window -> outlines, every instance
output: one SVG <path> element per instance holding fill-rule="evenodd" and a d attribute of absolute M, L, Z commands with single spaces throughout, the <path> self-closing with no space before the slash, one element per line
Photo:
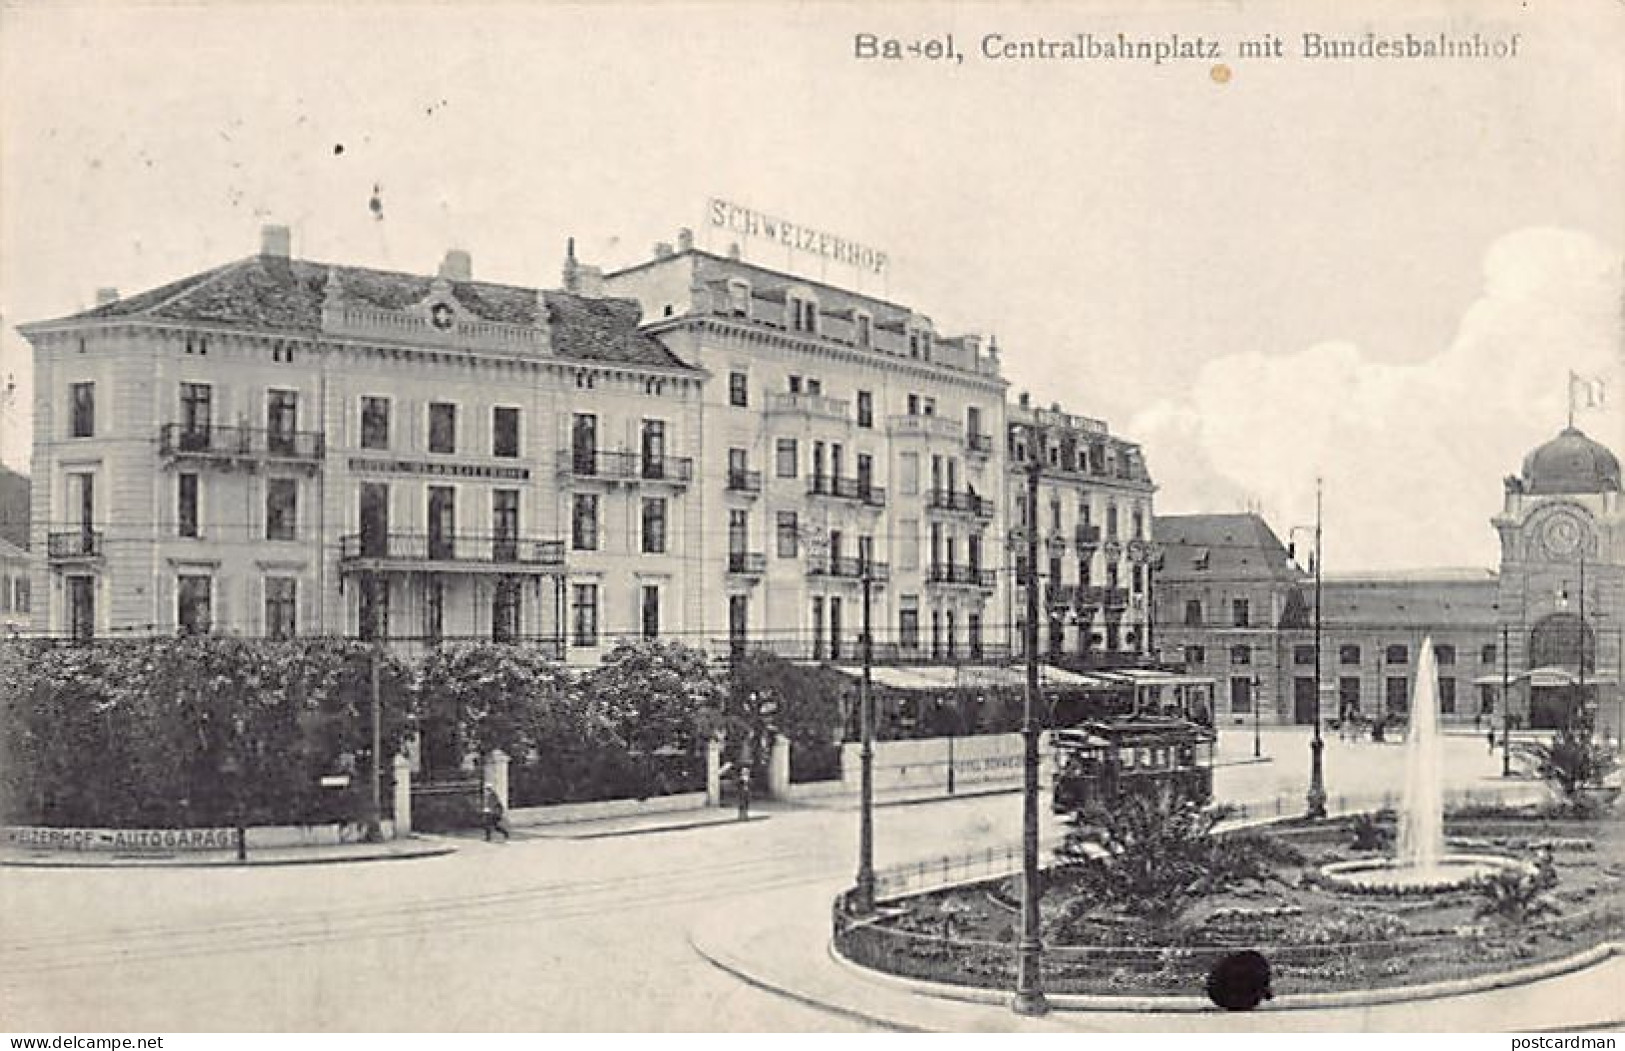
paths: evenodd
<path fill-rule="evenodd" d="M 1235 714 L 1244 714 L 1249 713 L 1253 710 L 1252 683 L 1250 679 L 1242 677 L 1232 677 L 1231 682 L 1231 711 Z"/>
<path fill-rule="evenodd" d="M 1435 647 L 1435 655 L 1437 664 L 1441 666 L 1453 666 L 1456 662 L 1456 649 L 1454 645 L 1448 644 L 1440 644 Z"/>
<path fill-rule="evenodd" d="M 729 405 L 737 407 L 748 407 L 748 374 L 743 372 L 730 372 L 729 377 Z"/>
<path fill-rule="evenodd" d="M 209 448 L 212 424 L 212 388 L 209 384 L 197 383 L 181 383 L 182 424 L 181 447 L 190 450 Z"/>
<path fill-rule="evenodd" d="M 1496 687 L 1486 684 L 1479 687 L 1479 703 L 1480 713 L 1485 716 L 1493 715 L 1495 708 Z"/>
<path fill-rule="evenodd" d="M 1193 645 L 1185 646 L 1185 651 L 1187 663 L 1199 665 L 1205 663 L 1205 647 L 1201 645 Z"/>
<path fill-rule="evenodd" d="M 942 623 L 940 611 L 934 609 L 931 613 L 931 654 L 933 658 L 942 656 Z"/>
<path fill-rule="evenodd" d="M 1115 504 L 1111 504 L 1107 507 L 1106 530 L 1108 539 L 1114 540 L 1118 538 L 1118 510 Z"/>
<path fill-rule="evenodd" d="M 430 575 L 424 585 L 424 634 L 427 641 L 433 644 L 437 644 L 442 640 L 444 624 L 445 596 L 444 580 L 438 575 Z"/>
<path fill-rule="evenodd" d="M 492 455 L 496 457 L 515 458 L 519 456 L 520 439 L 519 432 L 520 410 L 515 407 L 494 407 L 492 419 Z"/>
<path fill-rule="evenodd" d="M 778 558 L 797 558 L 799 539 L 797 513 L 793 511 L 778 511 L 776 519 L 776 545 Z"/>
<path fill-rule="evenodd" d="M 858 453 L 856 461 L 856 475 L 857 491 L 860 499 L 867 500 L 873 495 L 873 456 L 866 453 Z"/>
<path fill-rule="evenodd" d="M 1404 664 L 1408 662 L 1408 647 L 1403 644 L 1393 644 L 1386 647 L 1385 656 L 1386 662 L 1390 664 Z"/>
<path fill-rule="evenodd" d="M 497 489 L 492 491 L 492 553 L 494 561 L 518 561 L 519 512 L 520 493 L 517 489 Z"/>
<path fill-rule="evenodd" d="M 1362 651 L 1360 646 L 1356 644 L 1344 644 L 1339 647 L 1339 663 L 1343 665 L 1360 665 L 1362 658 Z"/>
<path fill-rule="evenodd" d="M 831 659 L 840 659 L 842 649 L 842 599 L 838 597 L 831 597 L 828 602 L 829 622 L 830 655 Z"/>
<path fill-rule="evenodd" d="M 1143 539 L 1144 519 L 1143 511 L 1136 509 L 1132 513 L 1132 535 L 1135 540 Z"/>
<path fill-rule="evenodd" d="M 968 406 L 966 410 L 966 423 L 965 428 L 968 439 L 974 444 L 977 439 L 982 436 L 982 420 L 980 406 Z"/>
<path fill-rule="evenodd" d="M 824 658 L 824 601 L 822 597 L 814 596 L 811 600 L 811 619 L 813 635 L 813 658 L 818 659 Z"/>
<path fill-rule="evenodd" d="M 803 390 L 802 376 L 792 374 L 787 376 L 787 385 L 789 393 L 794 394 L 801 394 Z"/>
<path fill-rule="evenodd" d="M 907 394 L 906 405 L 906 415 L 913 416 L 919 415 L 920 409 L 920 396 L 916 393 L 912 393 Z"/>
<path fill-rule="evenodd" d="M 1409 683 L 1408 678 L 1401 676 L 1387 678 L 1386 683 L 1386 708 L 1389 713 L 1403 714 L 1408 711 L 1409 704 L 1408 687 Z"/>
<path fill-rule="evenodd" d="M 1497 661 L 1498 657 L 1497 645 L 1492 643 L 1483 646 L 1481 652 L 1481 663 L 1486 664 L 1493 664 Z"/>
<path fill-rule="evenodd" d="M 1360 695 L 1361 679 L 1356 676 L 1346 676 L 1338 678 L 1339 718 L 1345 718 L 1360 711 Z"/>
<path fill-rule="evenodd" d="M 95 611 L 95 579 L 87 574 L 67 577 L 69 629 L 74 640 L 86 640 L 94 637 L 96 620 Z"/>
<path fill-rule="evenodd" d="M 796 478 L 798 471 L 798 451 L 796 438 L 779 438 L 776 442 L 776 473 L 779 478 Z"/>
<path fill-rule="evenodd" d="M 70 385 L 70 407 L 71 425 L 70 436 L 76 438 L 93 437 L 95 432 L 95 402 L 93 382 L 77 382 Z"/>
<path fill-rule="evenodd" d="M 751 288 L 748 282 L 737 279 L 731 279 L 728 283 L 729 309 L 734 316 L 748 316 L 751 296 Z"/>
<path fill-rule="evenodd" d="M 1183 622 L 1185 626 L 1198 627 L 1202 625 L 1202 608 L 1200 599 L 1188 599 L 1185 603 L 1185 609 Z"/>
<path fill-rule="evenodd" d="M 641 442 L 641 476 L 646 479 L 660 479 L 666 477 L 666 424 L 664 420 L 646 419 L 642 421 Z"/>
<path fill-rule="evenodd" d="M 867 313 L 857 313 L 855 317 L 856 329 L 856 344 L 861 348 L 870 348 L 872 344 L 872 319 Z"/>
<path fill-rule="evenodd" d="M 1236 645 L 1231 647 L 1231 663 L 1235 665 L 1248 665 L 1251 661 L 1251 653 L 1249 645 Z"/>
<path fill-rule="evenodd" d="M 296 448 L 297 416 L 297 392 L 284 390 L 271 390 L 267 396 L 267 445 L 269 452 L 275 455 L 294 455 Z"/>
<path fill-rule="evenodd" d="M 212 625 L 211 607 L 212 579 L 208 575 L 180 575 L 177 584 L 177 622 L 179 633 L 183 635 L 198 635 L 210 633 Z"/>
<path fill-rule="evenodd" d="M 297 521 L 297 480 L 286 478 L 271 478 L 267 480 L 266 499 L 265 539 L 288 541 L 296 539 Z"/>
<path fill-rule="evenodd" d="M 361 421 L 360 448 L 372 450 L 384 450 L 389 448 L 390 440 L 390 402 L 388 398 L 376 396 L 364 396 L 361 400 Z"/>
<path fill-rule="evenodd" d="M 645 639 L 654 639 L 658 637 L 660 629 L 660 588 L 655 585 L 644 585 L 641 589 L 641 633 Z"/>
<path fill-rule="evenodd" d="M 599 499 L 597 494 L 579 493 L 574 495 L 572 522 L 572 549 L 586 551 L 597 550 L 599 543 Z"/>
<path fill-rule="evenodd" d="M 598 645 L 598 585 L 594 583 L 576 583 L 572 588 L 571 610 L 572 620 L 573 645 L 580 647 L 592 647 Z"/>
<path fill-rule="evenodd" d="M 857 394 L 857 425 L 862 428 L 871 428 L 873 424 L 873 398 L 871 392 L 860 390 Z"/>
<path fill-rule="evenodd" d="M 729 639 L 731 651 L 741 654 L 745 646 L 748 630 L 748 596 L 741 594 L 729 595 Z"/>
<path fill-rule="evenodd" d="M 971 658 L 979 658 L 983 657 L 982 622 L 981 613 L 973 613 L 967 615 L 966 631 L 967 635 L 967 644 Z"/>
<path fill-rule="evenodd" d="M 361 554 L 366 557 L 387 557 L 389 546 L 389 490 L 387 484 L 365 482 L 360 485 L 358 497 L 359 542 Z"/>
<path fill-rule="evenodd" d="M 518 578 L 503 576 L 496 583 L 492 600 L 492 641 L 506 643 L 517 641 L 520 633 L 521 585 Z"/>
<path fill-rule="evenodd" d="M 427 520 L 428 524 L 428 558 L 433 559 L 450 559 L 455 557 L 455 542 L 456 520 L 455 504 L 456 490 L 448 486 L 429 486 L 428 491 Z"/>
<path fill-rule="evenodd" d="M 296 634 L 296 609 L 297 581 L 290 577 L 267 577 L 264 581 L 264 623 L 266 636 L 274 640 L 292 639 Z"/>
<path fill-rule="evenodd" d="M 920 637 L 919 600 L 917 595 L 904 595 L 900 597 L 898 631 L 900 647 L 904 650 L 912 651 L 919 649 Z"/>
<path fill-rule="evenodd" d="M 592 414 L 578 413 L 573 417 L 571 438 L 572 448 L 572 472 L 578 475 L 595 475 L 597 464 L 597 416 Z"/>
<path fill-rule="evenodd" d="M 1439 700 L 1441 714 L 1456 714 L 1456 680 L 1452 677 L 1439 678 L 1438 684 Z"/>
<path fill-rule="evenodd" d="M 1139 594 L 1143 593 L 1144 587 L 1144 567 L 1137 563 L 1132 566 L 1131 576 L 1132 578 L 1132 590 L 1135 594 Z"/>
<path fill-rule="evenodd" d="M 362 574 L 359 595 L 359 626 L 361 639 L 369 641 L 389 638 L 389 591 L 387 578 L 379 574 Z"/>
<path fill-rule="evenodd" d="M 1249 601 L 1245 598 L 1237 598 L 1232 600 L 1233 627 L 1244 628 L 1249 626 Z"/>
<path fill-rule="evenodd" d="M 904 495 L 918 495 L 920 487 L 920 458 L 917 452 L 905 452 L 900 455 L 899 462 L 900 476 L 898 480 L 900 492 Z"/>
<path fill-rule="evenodd" d="M 449 403 L 434 402 L 429 405 L 429 436 L 428 451 L 432 453 L 450 454 L 456 451 L 456 426 L 457 406 Z"/>
<path fill-rule="evenodd" d="M 1316 651 L 1314 645 L 1295 645 L 1293 651 L 1293 660 L 1295 665 L 1304 666 L 1314 665 L 1316 661 Z"/>
<path fill-rule="evenodd" d="M 643 498 L 642 505 L 642 553 L 665 553 L 667 548 L 666 525 L 667 500 L 662 497 Z"/>
<path fill-rule="evenodd" d="M 178 535 L 182 537 L 195 538 L 199 536 L 199 476 L 194 473 L 178 474 L 178 498 L 177 511 Z"/>

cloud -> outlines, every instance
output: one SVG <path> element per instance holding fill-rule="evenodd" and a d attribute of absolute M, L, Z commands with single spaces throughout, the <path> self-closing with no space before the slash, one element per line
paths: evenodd
<path fill-rule="evenodd" d="M 1286 354 L 1239 353 L 1211 360 L 1200 369 L 1185 394 L 1155 404 L 1133 418 L 1128 432 L 1142 441 L 1159 488 L 1159 512 L 1234 511 L 1243 497 L 1258 499 L 1278 532 L 1313 520 L 1314 478 L 1324 478 L 1327 570 L 1498 564 L 1498 543 L 1488 520 L 1501 506 L 1501 478 L 1520 469 L 1523 455 L 1565 425 L 1568 370 L 1605 377 L 1613 412 L 1582 414 L 1575 423 L 1618 451 L 1625 391 L 1622 363 L 1622 274 L 1619 253 L 1583 233 L 1532 227 L 1505 235 L 1486 252 L 1482 293 L 1465 312 L 1450 345 L 1406 363 L 1379 362 L 1351 342 L 1327 342 Z"/>

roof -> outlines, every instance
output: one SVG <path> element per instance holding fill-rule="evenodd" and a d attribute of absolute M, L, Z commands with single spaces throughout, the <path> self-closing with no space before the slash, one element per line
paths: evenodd
<path fill-rule="evenodd" d="M 333 275 L 345 300 L 398 311 L 425 300 L 435 279 L 429 276 L 256 255 L 73 315 L 62 321 L 91 321 L 136 318 L 246 327 L 315 335 L 322 332 L 322 310 Z M 553 351 L 558 357 L 667 368 L 691 369 L 657 339 L 640 331 L 641 307 L 632 300 L 590 298 L 566 292 L 542 291 L 548 309 Z M 536 325 L 538 289 L 476 281 L 449 280 L 451 296 L 461 308 L 480 319 L 514 325 Z"/>
<path fill-rule="evenodd" d="M 1294 583 L 1304 580 L 1304 573 L 1292 561 L 1286 548 L 1260 515 L 1249 513 L 1230 514 L 1198 514 L 1154 517 L 1152 536 L 1164 555 L 1157 576 L 1157 584 L 1202 581 L 1248 581 Z"/>
<path fill-rule="evenodd" d="M 29 560 L 29 552 L 20 546 L 0 535 L 0 563 L 9 562 L 22 562 Z"/>
<path fill-rule="evenodd" d="M 1618 492 L 1622 490 L 1620 462 L 1611 451 L 1571 425 L 1527 455 L 1523 465 L 1523 483 L 1526 491 L 1537 495 Z"/>
<path fill-rule="evenodd" d="M 1405 574 L 1365 576 L 1357 579 L 1328 577 L 1323 580 L 1323 622 L 1342 628 L 1393 628 L 1412 627 L 1433 629 L 1478 628 L 1497 622 L 1496 602 L 1499 582 L 1494 575 L 1482 571 L 1475 577 L 1421 577 Z"/>

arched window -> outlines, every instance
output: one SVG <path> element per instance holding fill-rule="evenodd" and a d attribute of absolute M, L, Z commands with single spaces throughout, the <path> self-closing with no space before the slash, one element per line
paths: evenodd
<path fill-rule="evenodd" d="M 1594 632 L 1589 625 L 1584 625 L 1575 613 L 1555 613 L 1544 618 L 1535 625 L 1529 640 L 1530 668 L 1557 666 L 1576 671 L 1580 666 L 1579 656 L 1583 648 L 1585 673 L 1595 672 L 1596 649 Z"/>

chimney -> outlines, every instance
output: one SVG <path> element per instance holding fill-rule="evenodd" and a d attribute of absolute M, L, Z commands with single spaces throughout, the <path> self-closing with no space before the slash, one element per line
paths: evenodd
<path fill-rule="evenodd" d="M 467 282 L 472 280 L 471 254 L 465 249 L 448 249 L 438 271 L 439 276 L 452 281 Z"/>
<path fill-rule="evenodd" d="M 740 261 L 742 257 L 741 249 L 738 242 L 731 242 L 728 248 L 727 259 L 734 261 Z"/>
<path fill-rule="evenodd" d="M 263 225 L 261 233 L 261 255 L 274 258 L 289 259 L 291 254 L 290 247 L 291 238 L 289 228 L 283 225 Z"/>
<path fill-rule="evenodd" d="M 1018 400 L 1018 404 L 1021 409 L 1026 409 L 1030 408 L 1030 396 L 1028 392 L 1024 391 L 1019 394 Z"/>
<path fill-rule="evenodd" d="M 680 252 L 687 252 L 693 249 L 693 233 L 691 229 L 686 227 L 680 229 L 678 233 L 677 244 L 677 250 Z"/>
<path fill-rule="evenodd" d="M 668 242 L 656 242 L 652 250 L 655 258 L 661 259 L 670 257 L 673 253 L 672 245 Z"/>
<path fill-rule="evenodd" d="M 579 265 L 576 258 L 574 238 L 570 236 L 567 240 L 567 250 L 562 269 L 562 286 L 565 291 L 573 292 L 577 290 L 579 274 Z"/>
<path fill-rule="evenodd" d="M 572 291 L 584 298 L 595 299 L 604 299 L 605 291 L 603 274 L 601 268 L 597 266 L 580 266 L 578 272 L 577 287 Z"/>
<path fill-rule="evenodd" d="M 117 289 L 113 287 L 103 287 L 96 290 L 95 299 L 96 305 L 100 306 L 115 302 L 119 299 L 119 294 Z"/>

